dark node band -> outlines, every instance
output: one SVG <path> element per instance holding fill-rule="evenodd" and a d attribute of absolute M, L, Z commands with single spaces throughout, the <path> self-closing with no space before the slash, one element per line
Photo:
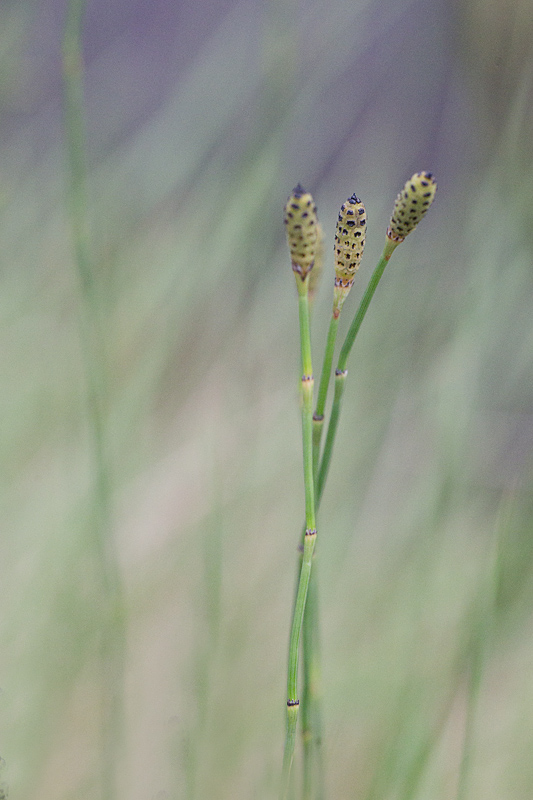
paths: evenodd
<path fill-rule="evenodd" d="M 306 383 L 312 381 L 313 381 L 313 375 L 303 375 L 301 381 L 302 379 L 302 383 Z"/>
<path fill-rule="evenodd" d="M 287 706 L 290 707 L 300 706 L 299 705 L 299 700 L 288 700 L 287 702 Z"/>
<path fill-rule="evenodd" d="M 313 416 L 313 420 L 317 422 L 322 422 L 324 419 L 324 415 L 322 414 L 318 414 L 314 413 Z"/>
<path fill-rule="evenodd" d="M 348 289 L 352 287 L 354 282 L 354 278 L 348 279 L 344 279 L 340 277 L 336 276 L 335 278 L 334 285 L 337 287 Z"/>
<path fill-rule="evenodd" d="M 336 369 L 335 372 L 336 377 L 346 377 L 348 373 L 348 371 L 346 370 L 342 370 Z"/>
<path fill-rule="evenodd" d="M 315 536 L 317 534 L 317 530 L 315 529 L 306 529 L 305 534 L 306 538 L 307 537 Z"/>
<path fill-rule="evenodd" d="M 389 225 L 386 234 L 389 239 L 394 242 L 401 243 L 404 241 L 404 237 L 398 236 L 393 234 L 391 229 Z"/>
<path fill-rule="evenodd" d="M 301 265 L 294 262 L 292 262 L 292 268 L 293 272 L 299 276 L 303 282 L 312 268 L 314 263 L 314 262 L 306 269 L 304 270 Z"/>

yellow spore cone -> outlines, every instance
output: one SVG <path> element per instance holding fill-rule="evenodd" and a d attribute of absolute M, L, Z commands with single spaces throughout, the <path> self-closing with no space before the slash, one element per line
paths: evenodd
<path fill-rule="evenodd" d="M 334 316 L 338 317 L 343 304 L 353 284 L 355 275 L 360 265 L 366 239 L 367 219 L 366 211 L 363 203 L 354 193 L 342 206 L 338 218 L 336 229 L 334 250 L 335 258 Z"/>
<path fill-rule="evenodd" d="M 405 238 L 419 223 L 429 208 L 435 197 L 437 185 L 432 173 L 423 171 L 415 174 L 407 181 L 403 189 L 397 196 L 387 233 L 389 239 L 399 245 Z"/>
<path fill-rule="evenodd" d="M 313 267 L 316 253 L 318 221 L 316 207 L 312 195 L 305 191 L 299 183 L 288 198 L 284 211 L 284 222 L 286 227 L 287 239 L 290 251 L 293 270 L 303 281 Z"/>

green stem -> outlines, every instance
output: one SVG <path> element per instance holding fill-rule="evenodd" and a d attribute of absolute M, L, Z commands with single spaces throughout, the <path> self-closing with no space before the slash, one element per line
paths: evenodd
<path fill-rule="evenodd" d="M 335 376 L 335 394 L 325 442 L 324 451 L 317 474 L 313 473 L 313 461 L 316 465 L 319 460 L 314 454 L 314 449 L 319 449 L 321 436 L 311 422 L 311 479 L 309 479 L 309 463 L 308 440 L 309 434 L 308 403 L 312 401 L 312 380 L 310 396 L 306 391 L 304 380 L 302 384 L 303 405 L 302 410 L 304 453 L 304 474 L 306 490 L 306 523 L 300 576 L 294 610 L 289 651 L 288 699 L 287 706 L 287 731 L 284 755 L 282 786 L 282 798 L 286 798 L 289 790 L 290 774 L 294 752 L 299 701 L 297 695 L 298 650 L 311 572 L 311 568 L 316 538 L 315 515 L 318 510 L 326 480 L 334 444 L 347 372 L 346 362 L 369 305 L 391 255 L 397 245 L 387 240 L 382 256 L 374 271 L 349 330 L 342 348 Z M 300 328 L 302 347 L 302 364 L 304 376 L 312 376 L 309 329 L 309 316 L 306 284 L 297 280 L 300 305 Z M 324 364 L 319 390 L 318 410 L 324 411 L 338 322 L 332 320 L 329 327 Z M 304 763 L 304 783 L 311 780 L 312 766 Z M 308 658 L 308 686 L 313 685 L 310 679 L 312 655 L 304 653 L 304 658 Z M 308 638 L 316 631 L 316 620 L 312 621 L 310 614 Z M 312 529 L 310 525 L 309 512 L 310 507 L 309 492 L 313 495 Z"/>
<path fill-rule="evenodd" d="M 317 508 L 319 507 L 328 473 L 337 429 L 345 383 L 347 375 L 347 371 L 340 371 L 337 369 L 335 373 L 335 386 L 334 397 L 324 445 L 324 450 L 321 461 L 317 479 Z"/>
<path fill-rule="evenodd" d="M 320 454 L 320 446 L 324 420 L 324 416 L 327 396 L 333 360 L 335 344 L 336 340 L 339 322 L 339 315 L 332 315 L 328 331 L 326 346 L 315 411 L 313 418 L 313 464 L 315 479 L 318 473 Z"/>
<path fill-rule="evenodd" d="M 85 0 L 69 0 L 62 46 L 63 74 L 64 119 L 69 171 L 69 203 L 76 261 L 82 284 L 84 295 L 93 296 L 93 283 L 90 265 L 88 221 L 86 212 L 87 198 L 85 153 L 86 151 L 83 112 L 83 62 L 81 42 L 81 31 L 85 7 Z"/>
<path fill-rule="evenodd" d="M 324 797 L 324 772 L 322 746 L 321 682 L 320 667 L 320 649 L 318 617 L 318 589 L 316 553 L 309 584 L 302 631 L 303 679 L 301 716 L 302 720 L 303 766 L 303 800 L 309 800 L 313 797 L 320 800 Z"/>
<path fill-rule="evenodd" d="M 481 583 L 480 594 L 474 605 L 474 618 L 471 631 L 467 664 L 468 675 L 465 726 L 461 761 L 459 771 L 456 800 L 466 800 L 468 793 L 468 786 L 474 749 L 475 725 L 477 711 L 488 651 L 493 633 L 494 611 L 498 586 L 500 542 L 501 527 L 503 523 L 503 514 L 510 509 L 502 505 L 496 529 L 496 537 L 487 572 Z"/>
<path fill-rule="evenodd" d="M 283 764 L 281 797 L 285 800 L 289 792 L 291 772 L 296 740 L 296 732 L 299 704 L 297 686 L 299 648 L 306 601 L 317 533 L 315 515 L 312 446 L 312 427 L 313 381 L 309 322 L 308 277 L 303 281 L 296 275 L 298 289 L 302 372 L 302 427 L 305 503 L 306 530 L 304 539 L 302 561 L 293 615 L 289 647 L 289 658 L 287 684 L 287 725 Z"/>
<path fill-rule="evenodd" d="M 472 757 L 474 738 L 474 724 L 481 684 L 483 665 L 483 656 L 482 652 L 483 646 L 479 639 L 479 631 L 474 631 L 470 645 L 467 663 L 467 693 L 464 738 L 458 779 L 456 800 L 466 800 L 468 793 L 468 781 Z"/>
<path fill-rule="evenodd" d="M 383 254 L 374 271 L 342 347 L 335 375 L 335 392 L 322 459 L 320 463 L 320 445 L 325 407 L 338 325 L 339 316 L 333 315 L 329 327 L 323 368 L 314 418 L 313 439 L 313 453 L 315 492 L 315 510 L 318 511 L 326 480 L 333 450 L 347 374 L 346 365 L 348 357 L 381 277 L 396 245 L 387 241 Z M 304 727 L 304 794 L 311 781 L 312 761 L 316 755 L 320 798 L 324 796 L 324 777 L 322 760 L 320 704 L 317 695 L 319 691 L 318 633 L 317 606 L 315 586 L 316 575 L 311 578 L 310 604 L 304 623 L 305 642 L 304 651 L 304 676 L 309 689 L 303 699 L 307 700 L 309 719 Z M 317 685 L 310 675 L 315 672 Z M 313 750 L 313 731 L 315 748 Z"/>
<path fill-rule="evenodd" d="M 328 426 L 324 448 L 316 483 L 316 506 L 318 510 L 328 473 L 336 434 L 347 373 L 346 366 L 348 358 L 370 303 L 390 257 L 390 246 L 387 245 L 372 275 L 342 346 L 335 375 L 335 391 L 331 414 Z"/>
<path fill-rule="evenodd" d="M 300 339 L 301 343 L 302 378 L 302 422 L 303 456 L 306 529 L 312 529 L 316 528 L 315 515 L 314 485 L 313 468 L 313 422 L 312 418 L 313 412 L 313 393 L 314 381 L 312 367 L 310 331 L 309 319 L 308 286 L 309 276 L 303 281 L 297 276 L 299 296 Z"/>
<path fill-rule="evenodd" d="M 320 704 L 320 662 L 317 567 L 315 563 L 310 579 L 302 635 L 303 671 L 302 711 L 303 769 L 303 800 L 310 800 L 312 790 L 316 785 L 318 798 L 323 797 L 324 774 L 321 743 L 322 739 L 322 718 Z M 332 314 L 327 336 L 326 346 L 313 421 L 313 478 L 316 483 L 319 464 L 321 440 L 327 396 L 339 321 L 339 314 Z"/>
<path fill-rule="evenodd" d="M 205 747 L 208 728 L 213 676 L 216 670 L 216 660 L 220 631 L 221 611 L 223 503 L 222 498 L 222 488 L 215 469 L 218 465 L 214 448 L 211 453 L 211 460 L 213 464 L 213 495 L 209 517 L 204 536 L 204 566 L 200 591 L 201 598 L 198 605 L 204 604 L 205 641 L 199 645 L 195 658 L 194 673 L 194 692 L 196 704 L 195 720 L 184 742 L 186 796 L 187 800 L 195 800 L 201 795 L 201 780 L 203 773 L 203 751 Z"/>
<path fill-rule="evenodd" d="M 69 0 L 62 46 L 63 72 L 63 99 L 64 125 L 68 162 L 68 202 L 76 268 L 79 276 L 81 301 L 80 318 L 80 335 L 84 361 L 88 415 L 93 451 L 94 470 L 93 509 L 95 516 L 93 528 L 95 555 L 101 570 L 102 586 L 101 660 L 103 697 L 101 775 L 101 797 L 107 800 L 115 797 L 115 772 L 121 735 L 122 719 L 121 687 L 122 683 L 125 633 L 123 599 L 118 562 L 111 540 L 112 493 L 111 480 L 106 454 L 105 410 L 106 402 L 106 377 L 104 340 L 100 323 L 100 310 L 92 266 L 88 214 L 85 132 L 83 110 L 83 64 L 81 35 L 85 4 L 84 0 Z"/>
<path fill-rule="evenodd" d="M 301 631 L 312 565 L 313 555 L 317 533 L 315 529 L 307 529 L 306 531 L 300 576 L 296 598 L 289 648 L 289 665 L 287 687 L 287 731 L 283 763 L 282 796 L 283 800 L 287 799 L 296 739 L 296 729 L 299 703 L 297 691 L 298 657 Z"/>
<path fill-rule="evenodd" d="M 303 800 L 310 800 L 313 783 L 314 757 L 312 697 L 311 682 L 311 665 L 314 648 L 314 642 L 316 611 L 316 572 L 317 566 L 315 562 L 309 585 L 302 630 L 302 656 L 303 660 L 302 681 L 301 732 L 303 751 Z"/>
<path fill-rule="evenodd" d="M 389 260 L 390 256 L 383 254 L 375 268 L 347 334 L 340 353 L 337 369 L 343 372 L 346 368 L 347 360 L 354 342 L 373 296 Z"/>
<path fill-rule="evenodd" d="M 315 468 L 315 507 L 318 512 L 326 480 L 333 450 L 347 374 L 346 362 L 369 305 L 391 254 L 385 251 L 374 271 L 343 345 L 335 375 L 335 386 L 334 397 L 322 459 L 318 468 L 322 424 L 338 322 L 334 316 L 330 324 L 316 410 L 314 418 L 313 441 L 313 453 Z M 318 780 L 322 797 L 324 776 L 322 761 L 320 704 L 317 696 L 319 689 L 311 677 L 311 672 L 319 670 L 317 645 L 318 628 L 316 594 L 315 588 L 316 576 L 311 579 L 310 603 L 304 621 L 304 673 L 305 687 L 309 686 L 304 695 L 303 729 L 304 743 L 304 797 L 308 799 L 312 780 L 313 761 L 316 755 Z"/>

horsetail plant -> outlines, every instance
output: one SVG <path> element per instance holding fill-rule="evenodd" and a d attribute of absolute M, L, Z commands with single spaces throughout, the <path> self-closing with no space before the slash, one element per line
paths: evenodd
<path fill-rule="evenodd" d="M 305 606 L 317 533 L 316 529 L 312 449 L 313 377 L 309 321 L 309 274 L 313 267 L 316 250 L 318 220 L 314 200 L 299 184 L 287 200 L 284 218 L 293 269 L 298 292 L 302 375 L 301 381 L 303 458 L 305 497 L 305 531 L 302 560 L 290 637 L 287 685 L 287 721 L 282 780 L 282 796 L 287 797 L 295 745 L 299 702 L 297 686 L 299 648 Z"/>
<path fill-rule="evenodd" d="M 322 458 L 320 448 L 327 395 L 340 314 L 360 264 L 366 239 L 367 217 L 364 205 L 355 194 L 344 203 L 339 214 L 335 238 L 335 273 L 333 311 L 328 332 L 316 408 L 312 415 L 313 380 L 309 326 L 310 283 L 316 291 L 316 279 L 312 278 L 314 265 L 320 260 L 321 233 L 312 196 L 298 185 L 287 201 L 284 218 L 293 269 L 298 290 L 302 370 L 302 420 L 305 502 L 305 523 L 299 580 L 293 612 L 290 640 L 287 688 L 287 720 L 281 791 L 282 800 L 288 797 L 292 764 L 294 755 L 299 702 L 297 690 L 298 660 L 301 633 L 303 627 L 304 705 L 302 709 L 304 756 L 303 800 L 320 800 L 324 797 L 323 772 L 319 750 L 321 730 L 317 683 L 319 674 L 317 588 L 312 564 L 316 539 L 316 515 L 327 477 L 336 434 L 347 373 L 347 360 L 378 284 L 394 250 L 419 223 L 433 201 L 437 186 L 431 172 L 419 172 L 412 176 L 397 197 L 386 234 L 385 246 L 365 291 L 341 349 L 335 373 L 335 391 Z M 313 769 L 313 755 L 317 754 L 317 770 Z M 306 610 L 306 600 L 309 593 L 309 602 Z"/>

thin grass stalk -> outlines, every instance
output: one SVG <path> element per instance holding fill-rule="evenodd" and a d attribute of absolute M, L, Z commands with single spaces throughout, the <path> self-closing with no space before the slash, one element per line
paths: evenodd
<path fill-rule="evenodd" d="M 456 800 L 466 800 L 468 793 L 468 785 L 472 759 L 474 742 L 474 726 L 483 670 L 482 643 L 480 639 L 479 630 L 473 630 L 467 669 L 467 692 L 464 737 L 458 778 Z"/>
<path fill-rule="evenodd" d="M 414 800 L 420 796 L 420 784 L 421 784 L 431 758 L 434 754 L 442 735 L 444 727 L 452 706 L 454 695 L 455 694 L 451 693 L 434 725 L 428 732 L 423 735 L 411 760 L 402 786 L 397 793 L 398 800 Z M 380 793 L 380 797 L 384 796 Z"/>
<path fill-rule="evenodd" d="M 84 115 L 83 66 L 81 35 L 85 6 L 84 0 L 69 0 L 62 46 L 64 127 L 67 152 L 68 179 L 67 190 L 75 263 L 79 278 L 81 302 L 80 321 L 80 335 L 84 364 L 88 418 L 93 453 L 94 475 L 93 503 L 94 523 L 92 540 L 102 579 L 102 621 L 101 656 L 103 699 L 101 749 L 101 795 L 104 800 L 115 798 L 115 772 L 122 727 L 122 706 L 121 689 L 123 669 L 125 630 L 123 599 L 118 560 L 111 541 L 112 485 L 106 454 L 105 408 L 106 392 L 106 372 L 102 331 L 99 317 L 100 311 L 90 249 Z"/>
<path fill-rule="evenodd" d="M 501 506 L 496 527 L 495 545 L 491 549 L 488 573 L 482 582 L 479 600 L 475 604 L 474 612 L 475 616 L 469 649 L 467 666 L 468 672 L 467 697 L 463 745 L 458 778 L 456 800 L 467 800 L 475 738 L 475 723 L 487 657 L 493 630 L 494 616 L 500 566 L 501 534 L 504 525 L 508 523 L 508 517 L 511 510 L 510 498 L 506 498 Z"/>
<path fill-rule="evenodd" d="M 287 800 L 290 785 L 290 779 L 295 747 L 299 700 L 298 695 L 298 665 L 301 634 L 307 595 L 317 534 L 315 512 L 312 447 L 313 379 L 309 322 L 308 275 L 301 279 L 297 274 L 296 281 L 298 289 L 302 375 L 301 387 L 302 401 L 302 428 L 306 530 L 304 539 L 302 561 L 290 636 L 287 687 L 287 712 L 286 735 L 283 763 L 281 798 Z"/>
<path fill-rule="evenodd" d="M 203 758 L 207 737 L 213 678 L 220 634 L 222 589 L 222 559 L 223 509 L 222 489 L 215 450 L 213 447 L 210 461 L 213 466 L 212 491 L 212 504 L 203 540 L 203 567 L 201 593 L 204 606 L 205 633 L 206 641 L 199 646 L 196 654 L 194 670 L 195 674 L 194 692 L 196 704 L 195 722 L 184 743 L 186 796 L 188 800 L 194 800 L 201 796 L 201 783 Z"/>

